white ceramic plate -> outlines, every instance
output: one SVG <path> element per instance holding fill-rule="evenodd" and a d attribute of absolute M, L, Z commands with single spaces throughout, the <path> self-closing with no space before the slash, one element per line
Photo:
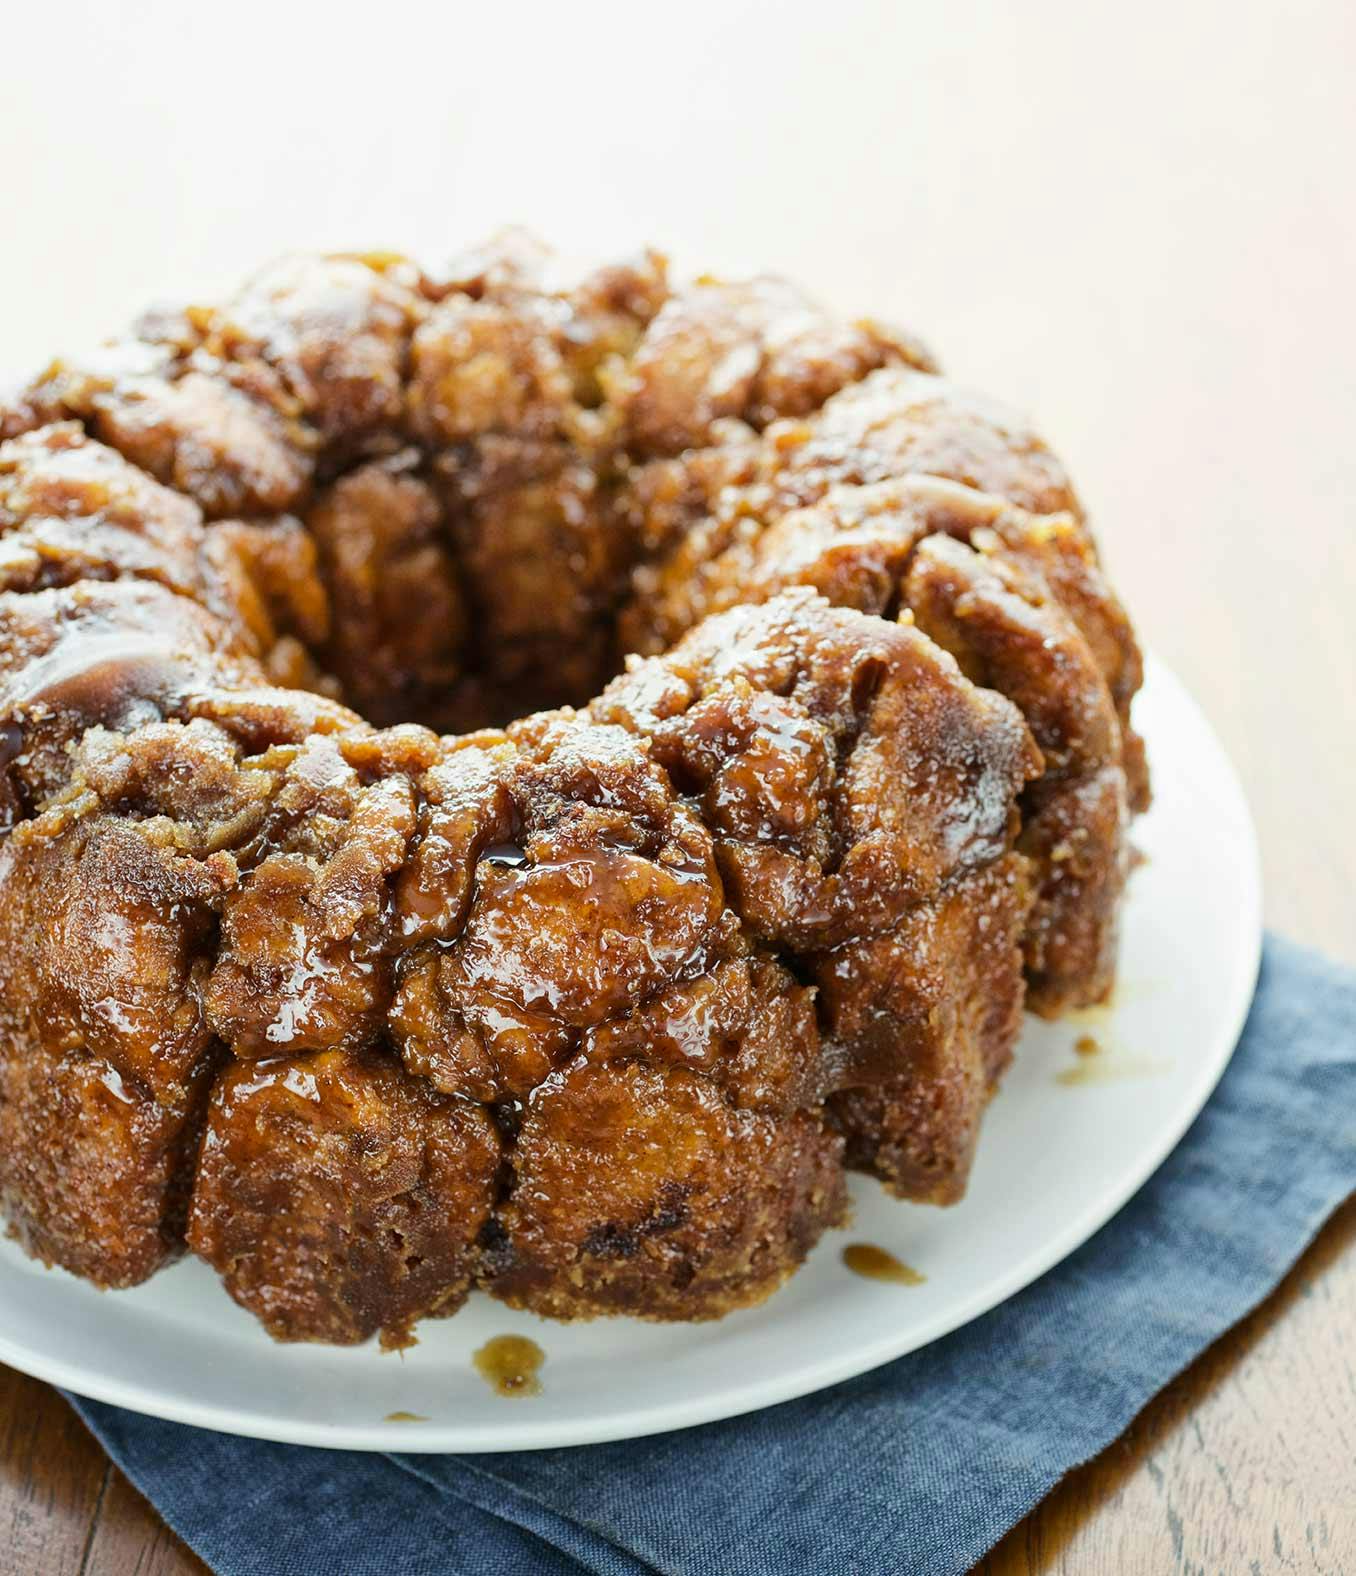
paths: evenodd
<path fill-rule="evenodd" d="M 633 1437 L 731 1416 L 816 1390 L 916 1349 L 987 1311 L 1069 1254 L 1111 1216 L 1161 1163 L 1209 1095 L 1233 1050 L 1254 986 L 1260 947 L 1260 886 L 1254 832 L 1234 771 L 1195 705 L 1162 665 L 1152 665 L 1136 716 L 1149 741 L 1156 799 L 1134 836 L 1147 861 L 1134 874 L 1125 918 L 1120 983 L 1112 1006 L 1054 1026 L 1029 1020 L 1012 1070 L 988 1113 L 968 1197 L 950 1211 L 899 1204 L 864 1179 L 854 1179 L 855 1219 L 849 1231 L 828 1234 L 805 1267 L 766 1305 L 710 1325 L 659 1326 L 621 1319 L 564 1327 L 515 1313 L 479 1295 L 455 1318 L 422 1325 L 419 1344 L 408 1353 L 275 1345 L 227 1297 L 205 1265 L 185 1261 L 132 1292 L 102 1293 L 60 1271 L 43 1271 L 7 1242 L 0 1244 L 0 1361 L 89 1396 L 190 1424 L 295 1443 L 395 1451 L 505 1451 Z M 489 1337 L 509 1331 L 530 1334 L 546 1352 L 540 1395 L 503 1398 L 478 1377 L 470 1357 Z M 845 1269 L 841 1249 L 854 1240 L 884 1246 L 926 1277 L 915 1287 L 864 1280 Z M 1081 1059 L 1072 1049 L 1080 1035 L 1098 1040 L 1099 1054 Z M 389 1421 L 399 1411 L 423 1421 Z"/>

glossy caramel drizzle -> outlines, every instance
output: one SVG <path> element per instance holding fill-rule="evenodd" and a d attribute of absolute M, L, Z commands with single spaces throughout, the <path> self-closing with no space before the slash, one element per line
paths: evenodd
<path fill-rule="evenodd" d="M 1109 1083 L 1157 1075 L 1165 1070 L 1162 1063 L 1147 1057 L 1123 1054 L 1113 1047 L 1104 1045 L 1092 1036 L 1084 1034 L 1076 1040 L 1073 1048 L 1078 1060 L 1074 1066 L 1065 1068 L 1056 1073 L 1056 1081 L 1065 1086 L 1074 1086 Z"/>
<path fill-rule="evenodd" d="M 530 1338 L 514 1335 L 502 1335 L 493 1338 L 475 1352 L 472 1359 L 474 1367 L 499 1395 L 507 1397 L 527 1396 L 541 1394 L 541 1384 L 537 1374 L 546 1358 L 543 1350 Z"/>
<path fill-rule="evenodd" d="M 869 1279 L 907 1286 L 924 1284 L 926 1277 L 881 1247 L 865 1243 L 853 1243 L 843 1249 L 842 1259 L 847 1268 L 855 1274 Z"/>

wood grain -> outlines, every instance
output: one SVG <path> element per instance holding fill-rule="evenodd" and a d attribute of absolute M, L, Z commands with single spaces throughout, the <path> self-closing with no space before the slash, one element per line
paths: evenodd
<path fill-rule="evenodd" d="M 9 1576 L 32 1572 L 47 1576 L 77 1576 L 82 1570 L 110 1470 L 102 1452 L 64 1402 L 50 1387 L 0 1366 L 0 1417 L 4 1418 L 0 1441 L 0 1568 Z"/>
<path fill-rule="evenodd" d="M 1132 1572 L 1342 1572 L 1356 1567 L 1356 1336 L 1350 1311 L 1356 1304 L 1356 1200 L 1343 1208 L 1268 1302 L 1217 1343 L 1144 1411 L 1124 1437 L 1088 1466 L 1074 1473 L 979 1566 L 981 1576 L 1024 1576 L 1033 1572 L 1109 1576 Z"/>
<path fill-rule="evenodd" d="M 82 1576 L 204 1576 L 208 1568 L 166 1527 L 154 1510 L 119 1471 L 110 1468 L 109 1483 L 93 1528 Z"/>

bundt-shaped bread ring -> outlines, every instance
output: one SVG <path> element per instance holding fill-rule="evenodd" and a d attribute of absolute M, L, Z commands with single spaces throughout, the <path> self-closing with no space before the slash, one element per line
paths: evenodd
<path fill-rule="evenodd" d="M 158 311 L 87 361 L 56 364 L 0 409 L 0 1085 L 0 1206 L 27 1250 L 108 1287 L 138 1283 L 187 1245 L 276 1338 L 402 1343 L 419 1317 L 455 1311 L 472 1287 L 550 1316 L 714 1317 L 770 1293 L 845 1210 L 844 1167 L 871 1170 L 901 1197 L 947 1203 L 962 1194 L 983 1109 L 1013 1051 L 1024 1001 L 1047 1015 L 1104 998 L 1112 982 L 1127 816 L 1148 800 L 1143 754 L 1128 722 L 1140 657 L 1062 467 L 1016 417 L 948 385 L 907 335 L 827 317 L 780 280 L 674 286 L 657 254 L 561 282 L 543 249 L 512 232 L 433 277 L 390 255 L 292 259 L 268 269 L 223 307 Z"/>

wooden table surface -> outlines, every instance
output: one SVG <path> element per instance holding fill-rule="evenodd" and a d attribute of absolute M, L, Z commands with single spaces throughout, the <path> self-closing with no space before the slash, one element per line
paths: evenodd
<path fill-rule="evenodd" d="M 937 7 L 846 0 L 825 43 L 820 5 L 786 0 L 773 27 L 754 0 L 689 0 L 675 17 L 625 7 L 626 26 L 582 31 L 577 7 L 542 11 L 527 48 L 512 23 L 387 0 L 380 26 L 349 27 L 342 2 L 317 29 L 312 9 L 234 0 L 228 28 L 214 9 L 153 0 L 132 9 L 74 0 L 7 16 L 0 133 L 11 213 L 0 258 L 0 362 L 18 369 L 120 322 L 151 296 L 236 270 L 286 246 L 402 245 L 433 257 L 490 223 L 522 218 L 567 247 L 654 238 L 701 264 L 780 266 L 846 306 L 870 308 L 924 330 L 952 372 L 1029 407 L 1069 462 L 1093 511 L 1115 577 L 1145 636 L 1200 699 L 1242 772 L 1262 837 L 1270 924 L 1356 962 L 1353 709 L 1356 705 L 1356 333 L 1356 206 L 1350 199 L 1356 106 L 1349 82 L 1356 14 L 1346 0 L 1148 0 L 1129 11 L 1060 0 L 963 0 Z M 989 1574 L 1356 1571 L 1356 1205 L 1346 1206 L 1273 1296 L 1149 1406 L 1122 1441 L 1064 1482 L 982 1565 Z M 102 1454 L 54 1391 L 0 1369 L 0 1573 L 170 1576 L 200 1568 Z M 561 179 L 557 149 L 583 166 L 586 180 Z M 260 112 L 230 113 L 242 93 L 260 92 Z"/>

